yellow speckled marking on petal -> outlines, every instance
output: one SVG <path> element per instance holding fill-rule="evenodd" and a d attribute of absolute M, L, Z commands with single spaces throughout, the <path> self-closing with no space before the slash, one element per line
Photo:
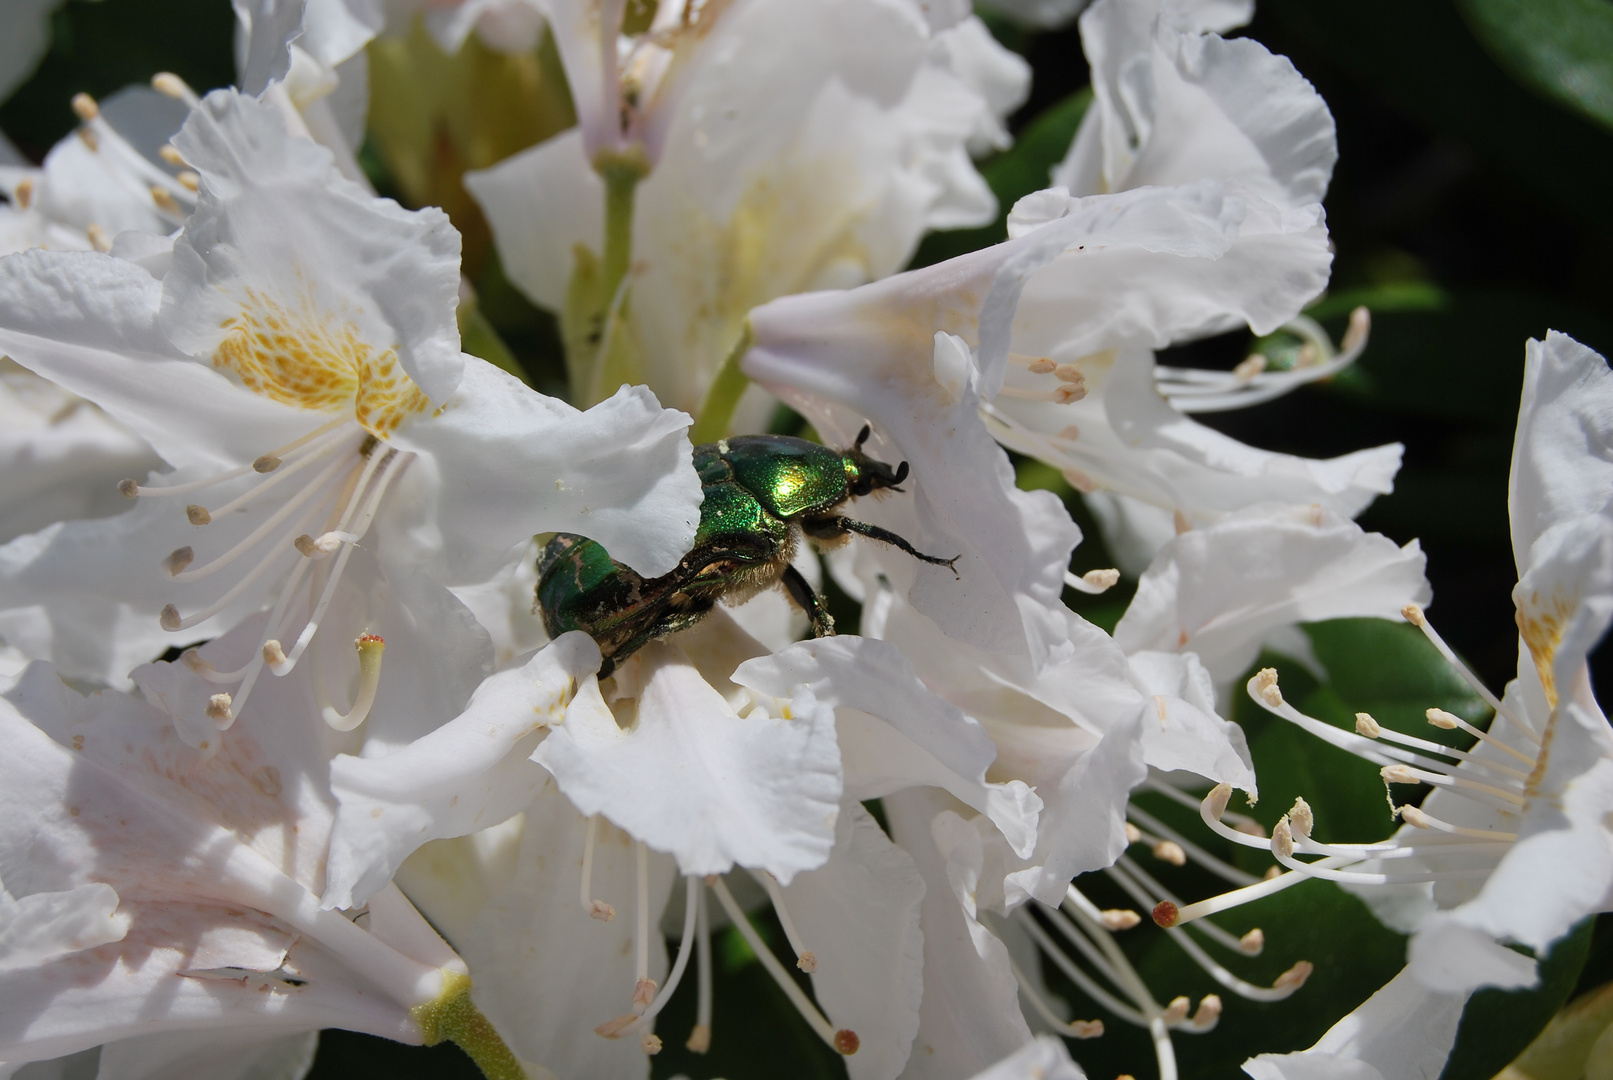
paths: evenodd
<path fill-rule="evenodd" d="M 406 417 L 427 410 L 430 401 L 400 366 L 395 349 L 379 350 L 359 339 L 357 326 L 314 310 L 310 303 L 296 312 L 249 289 L 240 315 L 224 323 L 227 333 L 213 357 L 214 366 L 234 372 L 248 389 L 283 404 L 321 412 L 352 411 L 357 422 L 379 438 L 390 435 Z"/>
<path fill-rule="evenodd" d="M 1519 605 L 1516 617 L 1517 624 L 1535 665 L 1549 706 L 1555 710 L 1557 699 L 1553 666 L 1564 629 L 1577 603 L 1577 597 L 1572 600 L 1555 593 L 1549 604 L 1542 603 L 1539 593 L 1533 593 L 1527 602 Z"/>

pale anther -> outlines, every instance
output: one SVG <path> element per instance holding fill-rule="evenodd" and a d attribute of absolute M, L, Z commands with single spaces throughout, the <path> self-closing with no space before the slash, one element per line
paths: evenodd
<path fill-rule="evenodd" d="M 802 971 L 809 974 L 815 973 L 818 968 L 818 962 L 816 956 L 811 950 L 802 952 L 798 957 L 797 962 L 797 967 Z"/>
<path fill-rule="evenodd" d="M 1241 952 L 1250 955 L 1259 955 L 1264 948 L 1264 938 L 1263 931 L 1259 928 L 1253 928 L 1239 939 L 1239 948 Z"/>
<path fill-rule="evenodd" d="M 95 250 L 102 253 L 110 252 L 112 244 L 111 239 L 105 228 L 97 223 L 92 223 L 85 228 L 86 237 Z M 79 129 L 81 133 L 89 131 L 87 129 Z"/>
<path fill-rule="evenodd" d="M 1371 327 L 1370 310 L 1364 306 L 1358 306 L 1351 313 L 1348 326 L 1340 344 L 1341 351 L 1346 353 L 1358 350 L 1364 343 Z"/>
<path fill-rule="evenodd" d="M 1057 367 L 1052 360 L 1046 358 L 1040 358 L 1028 365 L 1028 369 L 1031 373 L 1039 375 L 1053 373 Z"/>
<path fill-rule="evenodd" d="M 262 646 L 261 653 L 265 663 L 273 668 L 286 663 L 287 657 L 280 642 L 275 639 L 269 639 Z"/>
<path fill-rule="evenodd" d="M 167 604 L 162 610 L 159 617 L 159 623 L 164 630 L 172 632 L 177 631 L 181 628 L 181 618 L 174 604 Z"/>
<path fill-rule="evenodd" d="M 175 178 L 183 187 L 192 192 L 198 192 L 200 184 L 200 177 L 198 173 L 190 170 L 183 170 L 176 174 Z"/>
<path fill-rule="evenodd" d="M 702 1054 L 709 1052 L 711 1040 L 711 1030 L 709 1026 L 701 1024 L 695 1024 L 685 1045 L 690 1052 Z"/>
<path fill-rule="evenodd" d="M 1182 510 L 1178 508 L 1174 511 L 1173 518 L 1173 524 L 1176 535 L 1182 535 L 1192 530 L 1192 526 L 1191 521 Z"/>
<path fill-rule="evenodd" d="M 1271 842 L 1271 849 L 1280 858 L 1291 858 L 1294 850 L 1292 831 L 1288 818 L 1284 816 L 1274 827 Z"/>
<path fill-rule="evenodd" d="M 1388 783 L 1415 784 L 1423 782 L 1423 778 L 1410 768 L 1404 765 L 1396 763 L 1382 768 L 1380 773 L 1384 781 Z"/>
<path fill-rule="evenodd" d="M 1088 393 L 1084 383 L 1079 385 L 1066 383 L 1061 385 L 1052 392 L 1052 400 L 1059 404 L 1069 404 L 1083 400 Z"/>
<path fill-rule="evenodd" d="M 159 185 L 151 185 L 149 189 L 153 202 L 164 212 L 174 215 L 181 215 L 182 211 L 174 197 L 167 189 Z"/>
<path fill-rule="evenodd" d="M 118 483 L 117 488 L 120 494 L 127 498 L 136 498 L 139 494 L 139 485 L 133 478 L 125 478 Z"/>
<path fill-rule="evenodd" d="M 620 1036 L 626 1028 L 638 1022 L 641 1018 L 637 1013 L 627 1013 L 595 1026 L 596 1035 L 607 1038 L 615 1038 Z"/>
<path fill-rule="evenodd" d="M 1414 603 L 1405 605 L 1401 610 L 1402 616 L 1415 626 L 1422 627 L 1425 623 L 1424 611 L 1420 605 Z"/>
<path fill-rule="evenodd" d="M 1405 805 L 1397 808 L 1398 813 L 1402 820 L 1416 828 L 1427 829 L 1431 827 L 1427 816 L 1417 807 L 1409 805 Z"/>
<path fill-rule="evenodd" d="M 662 1040 L 652 1032 L 646 1031 L 641 1035 L 640 1042 L 642 1050 L 647 1054 L 652 1056 L 658 1053 L 662 1048 Z"/>
<path fill-rule="evenodd" d="M 1105 590 L 1117 584 L 1121 576 L 1119 570 L 1114 568 L 1108 568 L 1088 571 L 1082 577 L 1087 584 Z"/>
<path fill-rule="evenodd" d="M 1452 730 L 1462 725 L 1461 719 L 1448 711 L 1436 707 L 1427 709 L 1425 714 L 1429 723 L 1442 729 Z"/>
<path fill-rule="evenodd" d="M 81 92 L 74 95 L 71 100 L 71 107 L 80 120 L 87 122 L 93 121 L 98 117 L 100 112 L 98 104 L 92 96 L 86 93 Z"/>
<path fill-rule="evenodd" d="M 589 902 L 587 914 L 593 919 L 607 923 L 615 918 L 615 911 L 612 905 L 602 900 L 594 899 Z"/>
<path fill-rule="evenodd" d="M 1311 836 L 1314 826 L 1314 815 L 1307 802 L 1300 796 L 1295 802 L 1288 815 L 1291 828 L 1293 834 L 1307 839 Z"/>
<path fill-rule="evenodd" d="M 268 473 L 273 471 L 282 464 L 282 459 L 272 454 L 265 454 L 256 459 L 251 466 L 256 473 Z"/>
<path fill-rule="evenodd" d="M 152 87 L 160 93 L 173 98 L 191 103 L 195 102 L 197 96 L 190 86 L 180 77 L 170 72 L 160 72 L 152 77 L 151 82 Z"/>
<path fill-rule="evenodd" d="M 229 721 L 233 719 L 231 694 L 226 693 L 218 693 L 211 696 L 205 711 L 206 716 L 216 723 Z"/>
<path fill-rule="evenodd" d="M 1057 366 L 1054 372 L 1057 380 L 1085 390 L 1086 381 L 1084 375 L 1078 367 L 1068 364 Z"/>
<path fill-rule="evenodd" d="M 189 522 L 196 526 L 203 526 L 211 523 L 212 517 L 209 511 L 204 507 L 197 504 L 191 504 L 186 506 L 186 515 Z"/>
<path fill-rule="evenodd" d="M 19 182 L 14 190 L 14 199 L 19 209 L 27 210 L 31 203 L 34 185 L 32 178 L 25 178 Z"/>
<path fill-rule="evenodd" d="M 1356 714 L 1356 720 L 1355 729 L 1357 733 L 1365 737 L 1375 739 L 1380 737 L 1382 729 L 1376 720 L 1367 713 L 1361 712 Z"/>
<path fill-rule="evenodd" d="M 178 149 L 170 143 L 164 143 L 158 150 L 159 157 L 165 162 L 176 167 L 183 166 L 185 162 Z"/>
<path fill-rule="evenodd" d="M 1129 822 L 1125 824 L 1125 834 L 1128 844 L 1136 843 L 1140 841 L 1142 836 L 1141 831 Z"/>
<path fill-rule="evenodd" d="M 1175 866 L 1185 866 L 1187 861 L 1185 851 L 1178 843 L 1168 840 L 1161 840 L 1153 845 L 1151 850 L 1155 858 Z"/>
<path fill-rule="evenodd" d="M 1305 983 L 1314 970 L 1314 965 L 1307 961 L 1299 961 L 1281 975 L 1273 984 L 1274 988 L 1281 989 L 1297 989 Z"/>
<path fill-rule="evenodd" d="M 1239 382 L 1246 382 L 1253 379 L 1267 368 L 1268 362 L 1266 357 L 1258 352 L 1248 356 L 1233 369 L 1233 375 Z"/>
<path fill-rule="evenodd" d="M 647 978 L 641 978 L 636 981 L 631 997 L 631 1003 L 635 1008 L 641 1010 L 649 1005 L 654 999 L 657 988 L 655 980 Z"/>
<path fill-rule="evenodd" d="M 1258 672 L 1252 682 L 1253 689 L 1266 704 L 1274 708 L 1280 708 L 1284 703 L 1278 684 L 1278 676 L 1276 670 L 1272 668 L 1265 668 Z"/>
<path fill-rule="evenodd" d="M 1191 1001 L 1185 996 L 1177 996 L 1166 1007 L 1162 1019 L 1169 1026 L 1175 1026 L 1186 1019 L 1191 1008 Z"/>
<path fill-rule="evenodd" d="M 1135 911 L 1128 909 L 1106 909 L 1100 912 L 1102 922 L 1106 928 L 1112 931 L 1120 931 L 1130 929 L 1140 924 L 1141 916 Z"/>

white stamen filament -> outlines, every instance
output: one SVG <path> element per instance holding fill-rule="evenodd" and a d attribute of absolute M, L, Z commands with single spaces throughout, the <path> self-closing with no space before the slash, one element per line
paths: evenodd
<path fill-rule="evenodd" d="M 1160 899 L 1181 905 L 1179 898 L 1128 857 L 1122 856 L 1115 865 L 1106 869 L 1145 910 L 1152 910 Z M 1253 955 L 1242 940 L 1205 918 L 1191 924 L 1196 930 L 1226 949 L 1245 955 Z M 1259 939 L 1263 946 L 1263 934 Z"/>
<path fill-rule="evenodd" d="M 351 467 L 347 461 L 339 458 L 332 462 L 306 485 L 289 499 L 252 532 L 225 552 L 201 567 L 173 574 L 176 581 L 185 582 L 200 580 L 229 565 L 281 525 L 287 518 L 324 491 L 340 471 Z"/>
<path fill-rule="evenodd" d="M 339 438 L 323 440 L 307 452 L 298 456 L 291 464 L 278 466 L 268 473 L 268 478 L 253 486 L 235 498 L 218 507 L 208 509 L 210 518 L 218 519 L 245 507 L 273 490 L 285 481 L 330 453 L 343 439 Z M 246 469 L 256 473 L 257 461 L 263 461 L 261 457 Z M 348 465 L 347 461 L 338 458 L 338 465 Z M 354 433 L 350 431 L 342 433 L 350 439 Z M 372 452 L 366 457 L 374 457 Z"/>
<path fill-rule="evenodd" d="M 1489 840 L 1513 841 L 1517 840 L 1517 833 L 1503 831 L 1479 829 L 1454 825 L 1429 815 L 1419 807 L 1407 805 L 1399 808 L 1399 813 L 1403 820 L 1414 827 L 1433 830 L 1458 836 Z"/>
<path fill-rule="evenodd" d="M 193 89 L 180 77 L 170 72 L 161 72 L 152 76 L 151 84 L 154 89 L 166 96 L 182 101 L 193 110 L 199 107 L 200 99 Z"/>
<path fill-rule="evenodd" d="M 689 875 L 686 879 L 686 894 L 683 930 L 674 964 L 665 984 L 639 1017 L 609 1037 L 620 1037 L 633 1034 L 644 1028 L 663 1009 L 683 977 L 696 936 L 696 923 L 699 906 L 699 877 Z"/>
<path fill-rule="evenodd" d="M 1513 724 L 1517 730 L 1537 746 L 1541 744 L 1541 737 L 1528 722 L 1505 708 L 1503 704 L 1456 655 L 1431 624 L 1422 608 L 1415 604 L 1408 604 L 1402 610 L 1402 615 L 1420 630 L 1441 655 L 1499 716 L 1503 717 Z"/>
<path fill-rule="evenodd" d="M 707 1053 L 710 1047 L 712 1032 L 713 988 L 709 915 L 704 889 L 699 889 L 697 897 L 698 908 L 697 929 L 697 997 L 696 1022 L 686 1043 L 686 1048 L 695 1053 Z"/>
<path fill-rule="evenodd" d="M 1240 886 L 1250 884 L 1257 880 L 1255 876 L 1225 862 L 1191 841 L 1133 803 L 1129 803 L 1127 810 L 1128 817 L 1134 818 L 1177 846 L 1196 862 L 1223 879 Z"/>
<path fill-rule="evenodd" d="M 767 892 L 790 946 L 797 956 L 797 968 L 809 974 L 816 973 L 818 965 L 815 953 L 806 947 L 790 916 L 781 887 L 773 875 L 764 870 L 752 871 L 752 876 L 762 884 Z"/>
<path fill-rule="evenodd" d="M 1262 898 L 1303 882 L 1316 869 L 1326 869 L 1361 860 L 1353 857 L 1324 859 L 1261 881 L 1255 884 L 1183 906 L 1164 901 L 1153 910 L 1153 918 L 1158 925 L 1168 928 L 1181 925 Z"/>
<path fill-rule="evenodd" d="M 582 862 L 582 870 L 580 894 L 582 907 L 585 913 L 596 920 L 608 922 L 614 918 L 615 912 L 613 906 L 592 896 L 591 881 L 599 820 L 598 815 L 591 815 L 587 821 L 585 840 Z"/>
<path fill-rule="evenodd" d="M 1010 955 L 1009 962 L 1021 994 L 1031 1005 L 1049 1027 L 1066 1037 L 1085 1039 L 1101 1037 L 1104 1032 L 1102 1020 L 1064 1022 L 1037 990 L 1034 984 Z"/>
<path fill-rule="evenodd" d="M 143 486 L 129 478 L 119 483 L 119 491 L 127 497 L 153 497 L 186 494 L 254 472 L 272 471 L 258 468 L 258 464 L 269 458 L 285 458 L 295 450 L 347 423 L 349 418 L 343 417 L 329 422 L 278 449 L 261 456 L 251 464 L 240 466 L 212 476 L 189 482 L 170 486 Z"/>
<path fill-rule="evenodd" d="M 1231 371 L 1155 366 L 1154 375 L 1156 389 L 1179 411 L 1186 413 L 1222 411 L 1251 406 L 1283 396 L 1304 384 L 1328 378 L 1352 364 L 1364 350 L 1370 330 L 1370 312 L 1360 306 L 1351 313 L 1349 324 L 1336 352 L 1323 327 L 1305 315 L 1297 316 L 1282 328 L 1304 340 L 1296 366 L 1286 370 L 1269 370 L 1269 359 L 1260 354 L 1252 354 Z"/>
<path fill-rule="evenodd" d="M 1537 763 L 1537 759 L 1505 743 L 1488 732 L 1469 723 L 1459 716 L 1436 708 L 1431 708 L 1427 711 L 1428 721 L 1442 727 L 1451 722 L 1451 726 L 1459 729 L 1511 755 L 1532 770 Z"/>
<path fill-rule="evenodd" d="M 1480 758 L 1468 752 L 1449 747 L 1443 744 L 1398 732 L 1376 724 L 1376 736 L 1368 736 L 1468 762 L 1475 767 L 1485 769 L 1505 775 L 1521 782 L 1527 779 L 1528 772 L 1515 769 L 1491 760 Z M 1532 767 L 1533 759 L 1524 758 Z M 1362 726 L 1358 720 L 1357 731 L 1361 731 Z"/>
<path fill-rule="evenodd" d="M 1488 877 L 1494 866 L 1480 868 L 1400 874 L 1371 873 L 1338 869 L 1334 866 L 1324 866 L 1325 859 L 1317 863 L 1305 863 L 1298 860 L 1290 853 L 1279 850 L 1275 842 L 1272 849 L 1274 857 L 1283 865 L 1293 871 L 1309 876 L 1337 882 L 1364 885 L 1410 884 L 1437 881 Z M 1359 862 L 1359 858 L 1343 857 L 1342 862 Z M 1496 845 L 1504 850 L 1507 845 Z"/>
<path fill-rule="evenodd" d="M 846 1029 L 835 1029 L 821 1013 L 770 950 L 720 878 L 710 881 L 710 887 L 732 922 L 750 946 L 769 974 L 813 1030 L 828 1045 L 848 1056 L 857 1049 L 857 1036 Z"/>
<path fill-rule="evenodd" d="M 649 960 L 649 927 L 650 907 L 647 846 L 641 841 L 634 840 L 636 888 L 635 924 L 636 979 L 633 997 L 633 1012 L 641 1014 L 654 998 L 654 982 L 648 978 Z"/>
<path fill-rule="evenodd" d="M 221 596 L 205 607 L 187 616 L 180 616 L 175 605 L 171 604 L 165 606 L 160 615 L 160 625 L 169 632 L 176 632 L 188 629 L 215 615 L 237 599 L 270 570 L 282 563 L 285 556 L 294 552 L 285 549 L 276 548 L 254 566 Z"/>
<path fill-rule="evenodd" d="M 1026 910 L 1022 908 L 1020 918 L 1022 925 L 1038 946 L 1071 981 L 1098 1004 L 1135 1026 L 1146 1027 L 1149 1021 L 1144 1013 L 1122 1002 L 1080 969 Z M 1095 947 L 1078 936 L 1070 936 L 1071 943 L 1096 967 L 1118 986 L 1122 983 L 1110 970 Z"/>
<path fill-rule="evenodd" d="M 1382 768 L 1381 773 L 1387 783 L 1425 783 L 1439 787 L 1454 787 L 1463 789 L 1464 793 L 1469 792 L 1499 800 L 1517 807 L 1523 807 L 1527 802 L 1522 795 L 1458 775 L 1451 775 L 1428 769 L 1421 769 L 1401 764 L 1393 764 Z"/>
<path fill-rule="evenodd" d="M 1265 833 L 1264 827 L 1252 817 L 1225 809 L 1232 790 L 1231 786 L 1223 784 L 1212 790 L 1212 795 L 1221 788 L 1225 788 L 1225 795 L 1222 799 L 1218 817 L 1229 822 L 1243 834 L 1264 837 Z M 1150 776 L 1144 783 L 1147 788 L 1168 798 L 1186 808 L 1201 812 L 1201 799 L 1190 794 L 1169 783 Z"/>
<path fill-rule="evenodd" d="M 365 633 L 355 641 L 360 663 L 360 685 L 352 706 L 347 712 L 341 712 L 329 705 L 323 706 L 322 715 L 326 723 L 336 731 L 350 731 L 363 723 L 373 705 L 378 688 L 385 643 L 381 637 Z"/>

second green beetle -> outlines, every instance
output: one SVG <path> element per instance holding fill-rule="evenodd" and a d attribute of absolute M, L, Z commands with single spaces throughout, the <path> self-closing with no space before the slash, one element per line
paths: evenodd
<path fill-rule="evenodd" d="M 694 447 L 694 465 L 705 492 L 694 546 L 672 572 L 650 580 L 612 559 L 597 542 L 570 534 L 556 534 L 539 557 L 536 603 L 551 638 L 571 630 L 584 630 L 597 642 L 604 658 L 600 679 L 646 643 L 695 624 L 722 599 L 741 600 L 778 582 L 809 617 L 814 638 L 833 634 L 833 621 L 823 602 L 791 563 L 799 534 L 830 542 L 855 534 L 887 543 L 924 562 L 951 568 L 956 561 L 923 554 L 899 535 L 837 512 L 849 499 L 885 489 L 897 490 L 909 471 L 906 461 L 893 468 L 861 451 L 870 430 L 865 426 L 851 449 L 837 451 L 803 439 L 776 435 L 742 436 Z"/>

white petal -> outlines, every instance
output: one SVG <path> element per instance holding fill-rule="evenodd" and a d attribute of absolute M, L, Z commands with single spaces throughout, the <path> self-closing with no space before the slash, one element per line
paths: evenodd
<path fill-rule="evenodd" d="M 849 710 L 839 724 L 848 741 L 843 748 L 848 794 L 859 800 L 880 797 L 910 785 L 938 785 L 993 820 L 1017 852 L 1028 853 L 1035 840 L 1039 800 L 1024 783 L 987 784 L 986 773 L 996 752 L 986 731 L 971 717 L 925 688 L 902 653 L 887 642 L 845 636 L 801 642 L 773 655 L 747 661 L 733 674 L 734 681 L 774 697 L 792 697 L 803 692 L 832 708 Z"/>
<path fill-rule="evenodd" d="M 636 721 L 625 730 L 599 695 L 596 684 L 586 682 L 567 711 L 566 721 L 541 743 L 532 757 L 554 774 L 562 790 L 583 814 L 601 814 L 654 849 L 675 854 L 682 874 L 724 873 L 736 864 L 768 870 L 786 884 L 796 873 L 822 864 L 831 846 L 842 786 L 833 708 L 804 689 L 785 703 L 754 701 L 742 717 L 688 657 L 710 635 L 723 633 L 718 612 L 674 642 L 652 642 L 628 661 L 638 666 Z M 616 676 L 619 694 L 623 689 L 624 670 Z"/>
<path fill-rule="evenodd" d="M 1140 729 L 1144 760 L 1151 767 L 1165 771 L 1186 770 L 1211 780 L 1254 792 L 1256 779 L 1242 727 L 1221 718 L 1214 709 L 1215 696 L 1210 676 L 1194 654 L 1142 651 L 1128 655 L 1128 666 L 1150 703 L 1143 713 Z"/>
<path fill-rule="evenodd" d="M 288 326 L 311 354 L 304 366 L 355 369 L 353 356 L 320 353 L 343 341 L 350 352 L 373 354 L 377 370 L 386 368 L 388 350 L 433 404 L 444 402 L 460 379 L 463 364 L 455 315 L 459 285 L 460 238 L 440 209 L 408 211 L 335 174 L 329 151 L 288 133 L 279 114 L 270 106 L 229 91 L 210 94 L 174 141 L 203 179 L 196 209 L 174 247 L 174 270 L 165 279 L 162 324 L 174 343 L 193 356 L 211 357 L 225 337 L 246 325 L 263 334 Z M 310 397 L 304 407 L 320 407 L 301 385 L 284 393 Z"/>
<path fill-rule="evenodd" d="M 184 358 L 156 324 L 163 286 L 137 265 L 100 253 L 29 251 L 0 260 L 0 347 L 17 362 L 97 405 L 145 439 L 166 460 L 177 467 L 240 465 L 303 434 L 312 426 L 308 414 L 242 391 L 220 373 Z"/>
<path fill-rule="evenodd" d="M 815 995 L 830 1023 L 855 1030 L 861 1042 L 857 1053 L 845 1060 L 851 1080 L 893 1080 L 902 1071 L 918 1029 L 922 986 L 923 936 L 920 929 L 920 910 L 926 887 L 910 856 L 889 840 L 870 814 L 854 802 L 843 805 L 836 827 L 835 845 L 825 865 L 799 874 L 784 891 L 786 904 L 799 933 L 819 963 L 812 979 Z"/>
<path fill-rule="evenodd" d="M 905 1075 L 910 1080 L 948 1080 L 983 1069 L 1032 1040 L 1018 1005 L 1018 989 L 1004 945 L 977 921 L 972 905 L 955 894 L 946 856 L 932 833 L 932 822 L 948 803 L 937 792 L 909 791 L 889 796 L 884 804 L 894 837 L 912 856 L 926 886 L 922 910 L 925 990 L 920 1005 L 920 1025 Z M 964 859 L 977 877 L 982 867 L 980 853 L 948 847 L 953 859 Z"/>
<path fill-rule="evenodd" d="M 1269 631 L 1288 624 L 1346 617 L 1398 618 L 1404 604 L 1428 602 L 1431 592 L 1423 576 L 1425 559 L 1414 540 L 1402 548 L 1381 535 L 1366 533 L 1352 522 L 1320 507 L 1261 504 L 1228 516 L 1207 527 L 1188 531 L 1165 546 L 1139 582 L 1138 592 L 1115 630 L 1115 641 L 1129 654 L 1144 650 L 1193 651 L 1219 684 L 1236 677 L 1252 662 Z"/>
<path fill-rule="evenodd" d="M 975 1075 L 971 1080 L 1085 1080 L 1085 1074 L 1072 1061 L 1063 1041 L 1050 1035 L 1042 1035 L 1021 1049 Z"/>
<path fill-rule="evenodd" d="M 460 716 L 401 749 L 379 757 L 338 756 L 331 764 L 331 787 L 341 805 L 331 845 L 324 905 L 345 908 L 361 904 L 392 877 L 405 858 L 428 840 L 464 835 L 498 823 L 523 808 L 545 784 L 544 774 L 527 760 L 540 728 L 562 722 L 580 682 L 589 685 L 600 661 L 597 646 L 583 633 L 573 631 L 539 652 L 521 668 L 496 674 L 483 683 Z"/>
<path fill-rule="evenodd" d="M 1426 1080 L 1439 1075 L 1452 1048 L 1468 995 L 1431 993 L 1413 977 L 1408 967 L 1354 1011 L 1338 1022 L 1309 1050 L 1281 1055 L 1263 1054 L 1244 1063 L 1243 1070 L 1255 1080 Z"/>
<path fill-rule="evenodd" d="M 120 940 L 127 932 L 130 920 L 127 913 L 118 913 L 118 895 L 111 886 L 97 881 L 76 886 L 66 891 L 33 893 L 15 901 L 0 887 L 0 971 L 8 971 L 44 963 L 65 955 Z"/>
<path fill-rule="evenodd" d="M 1509 500 L 1514 552 L 1521 576 L 1537 560 L 1532 550 L 1537 539 L 1554 526 L 1585 515 L 1605 514 L 1613 481 L 1613 376 L 1602 356 L 1564 334 L 1552 330 L 1543 343 L 1532 339 L 1526 346 L 1524 385 L 1509 484 Z"/>
<path fill-rule="evenodd" d="M 158 1080 L 165 1077 L 183 1076 L 188 1080 L 301 1080 L 312 1066 L 318 1045 L 318 1031 L 269 1037 L 238 1031 L 215 1033 L 205 1031 L 180 1035 L 166 1034 L 117 1041 L 102 1047 L 96 1080 Z"/>
<path fill-rule="evenodd" d="M 1102 0 L 1081 17 L 1082 40 L 1093 74 L 1094 101 L 1067 158 L 1054 172 L 1053 182 L 1079 194 L 1188 183 L 1204 179 L 1239 180 L 1265 201 L 1289 208 L 1322 201 L 1337 154 L 1333 120 L 1320 96 L 1285 57 L 1273 55 L 1253 39 L 1223 40 L 1192 25 L 1212 12 L 1186 13 L 1161 3 Z"/>
<path fill-rule="evenodd" d="M 504 562 L 512 548 L 539 532 L 566 531 L 585 535 L 603 544 L 615 559 L 650 577 L 670 572 L 692 544 L 702 496 L 687 435 L 689 416 L 662 408 L 644 387 L 623 387 L 613 397 L 584 412 L 533 391 L 492 365 L 467 357 L 464 380 L 440 413 L 404 426 L 395 441 L 432 455 L 420 464 L 430 471 L 430 510 L 443 534 L 440 576 L 455 583 L 480 580 Z"/>
<path fill-rule="evenodd" d="M 519 1058 L 544 1066 L 562 1077 L 643 1080 L 647 1065 L 636 1039 L 605 1040 L 592 1028 L 625 1012 L 634 987 L 635 861 L 631 838 L 605 822 L 598 829 L 590 891 L 616 908 L 616 917 L 607 923 L 589 917 L 579 902 L 586 820 L 550 785 L 509 822 L 465 837 L 431 842 L 412 855 L 399 871 L 398 883 L 470 965 L 474 1000 Z M 671 859 L 653 854 L 650 861 L 651 927 L 658 926 L 674 870 Z M 658 933 L 650 946 L 650 977 L 663 982 L 668 961 Z"/>

